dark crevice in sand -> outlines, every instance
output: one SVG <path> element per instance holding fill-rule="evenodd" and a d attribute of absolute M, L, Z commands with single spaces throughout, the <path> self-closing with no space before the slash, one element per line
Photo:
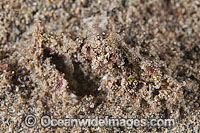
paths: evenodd
<path fill-rule="evenodd" d="M 94 82 L 96 81 L 90 80 L 89 81 L 89 77 L 85 76 L 80 66 L 80 63 L 74 62 L 73 63 L 74 67 L 74 70 L 73 77 L 75 81 L 75 78 L 77 82 L 76 87 L 77 88 L 73 88 L 77 95 L 79 96 L 92 95 L 96 95 L 96 96 L 98 95 L 96 89 L 97 91 L 98 85 Z"/>
<path fill-rule="evenodd" d="M 186 117 L 185 113 L 186 113 L 183 107 L 180 107 L 179 111 L 180 115 L 180 120 L 185 118 Z"/>
<path fill-rule="evenodd" d="M 73 61 L 72 60 L 72 64 L 74 68 L 74 71 L 70 70 L 70 68 L 65 62 L 65 57 L 56 53 L 52 53 L 52 52 L 50 49 L 44 48 L 44 59 L 49 58 L 51 58 L 51 63 L 56 65 L 56 69 L 60 72 L 65 74 L 64 78 L 69 82 L 69 90 L 74 93 L 78 96 L 80 97 L 84 97 L 86 95 L 98 96 L 98 90 L 97 92 L 98 87 L 97 83 L 99 82 L 97 81 L 91 80 L 90 81 L 89 76 L 85 76 L 84 72 L 83 71 L 80 66 L 81 66 L 81 63 Z"/>

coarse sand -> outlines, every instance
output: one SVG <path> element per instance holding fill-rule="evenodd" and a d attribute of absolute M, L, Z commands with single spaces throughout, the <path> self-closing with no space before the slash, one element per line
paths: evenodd
<path fill-rule="evenodd" d="M 109 0 L 105 1 L 101 0 L 0 0 L 0 132 L 102 132 L 193 132 L 197 133 L 200 132 L 200 0 Z M 146 126 L 142 125 L 129 127 L 120 125 L 115 127 L 109 126 L 55 126 L 43 127 L 39 120 L 45 115 L 49 115 L 52 119 L 63 119 L 96 118 L 106 118 L 104 117 L 127 119 L 127 118 L 152 120 L 150 119 L 171 119 L 175 120 L 175 125 L 162 127 L 158 126 Z M 32 114 L 37 120 L 34 126 L 27 125 L 27 116 Z M 33 119 L 28 124 L 34 124 Z"/>

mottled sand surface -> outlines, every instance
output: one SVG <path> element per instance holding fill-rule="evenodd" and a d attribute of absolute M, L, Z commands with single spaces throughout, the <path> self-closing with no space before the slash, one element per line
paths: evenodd
<path fill-rule="evenodd" d="M 145 132 L 200 132 L 200 0 L 109 0 L 105 1 L 101 0 L 28 0 L 0 0 L 0 132 L 65 132 L 69 131 L 74 132 Z M 100 118 L 107 116 L 115 118 L 160 119 L 176 119 L 176 125 L 172 127 L 159 127 L 143 126 L 128 128 L 123 126 L 117 127 L 52 127 L 43 128 L 40 122 L 40 118 L 44 115 L 48 115 L 52 118 L 92 118 L 97 116 Z M 37 117 L 37 122 L 35 126 L 31 128 L 27 127 L 24 121 L 28 114 L 32 114 Z"/>

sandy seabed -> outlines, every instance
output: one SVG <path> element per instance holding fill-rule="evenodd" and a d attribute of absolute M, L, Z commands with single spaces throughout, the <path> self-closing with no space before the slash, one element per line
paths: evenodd
<path fill-rule="evenodd" d="M 40 1 L 16 0 L 0 0 L 0 132 L 106 132 L 200 132 L 200 0 L 109 0 L 105 1 L 97 0 L 44 0 Z M 155 119 L 173 119 L 177 122 L 174 127 L 143 126 L 128 128 L 126 126 L 108 127 L 61 127 L 57 126 L 44 128 L 40 123 L 40 119 L 43 115 L 47 115 L 54 119 L 79 118 L 91 118 L 96 117 L 103 118 L 107 116 L 114 118 Z M 28 114 L 33 114 L 37 120 L 36 125 L 28 128 L 25 121 Z"/>

